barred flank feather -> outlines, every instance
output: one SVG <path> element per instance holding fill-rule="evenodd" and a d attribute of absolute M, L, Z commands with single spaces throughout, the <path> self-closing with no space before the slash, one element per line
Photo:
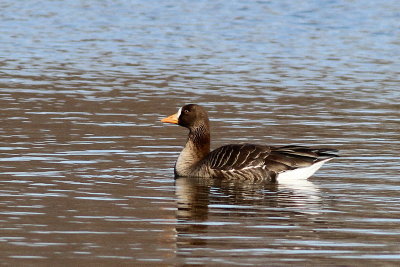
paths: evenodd
<path fill-rule="evenodd" d="M 258 179 L 265 179 L 274 180 L 279 173 L 299 168 L 309 167 L 318 162 L 327 158 L 320 158 L 325 155 L 329 158 L 335 157 L 336 150 L 322 149 L 312 149 L 307 147 L 299 146 L 272 147 L 259 145 L 247 144 L 239 144 L 223 146 L 209 153 L 198 165 L 208 166 L 211 176 L 225 178 Z M 262 177 L 256 174 L 262 174 Z"/>

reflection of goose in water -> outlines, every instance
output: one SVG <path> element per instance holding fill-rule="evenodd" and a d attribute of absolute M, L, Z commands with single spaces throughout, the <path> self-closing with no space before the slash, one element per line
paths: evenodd
<path fill-rule="evenodd" d="M 241 211 L 236 214 L 237 216 L 248 215 L 260 209 L 265 213 L 267 211 L 275 216 L 282 216 L 287 213 L 306 214 L 317 214 L 321 209 L 321 201 L 319 189 L 311 182 L 303 179 L 303 183 L 292 184 L 288 183 L 254 183 L 242 181 L 221 180 L 198 178 L 181 177 L 176 180 L 176 193 L 178 201 L 178 221 L 189 221 L 198 222 L 207 221 L 210 209 L 227 210 L 231 212 L 228 216 L 235 216 L 235 211 Z M 243 209 L 244 209 L 251 213 L 246 213 Z"/>
<path fill-rule="evenodd" d="M 284 179 L 306 179 L 312 175 L 326 162 L 334 158 L 336 150 L 330 149 L 314 149 L 302 146 L 293 146 L 273 147 L 262 145 L 244 144 L 236 145 L 227 145 L 210 152 L 210 129 L 208 116 L 206 112 L 201 106 L 193 104 L 182 106 L 177 113 L 162 120 L 162 122 L 177 124 L 189 129 L 189 134 L 187 142 L 184 148 L 180 154 L 175 165 L 175 175 L 179 177 L 194 177 L 219 178 L 249 180 L 268 180 L 272 181 Z"/>
<path fill-rule="evenodd" d="M 187 255 L 192 255 L 195 251 L 201 254 L 201 250 L 224 239 L 233 246 L 242 239 L 248 242 L 252 239 L 263 240 L 263 235 L 269 231 L 276 234 L 282 233 L 282 239 L 287 232 L 297 228 L 297 224 L 306 224 L 318 220 L 318 216 L 322 211 L 322 202 L 320 198 L 318 188 L 311 182 L 306 180 L 303 184 L 298 185 L 259 182 L 261 183 L 253 183 L 245 181 L 181 177 L 176 180 L 177 212 L 177 242 L 178 254 Z M 262 247 L 266 244 L 262 242 Z"/>

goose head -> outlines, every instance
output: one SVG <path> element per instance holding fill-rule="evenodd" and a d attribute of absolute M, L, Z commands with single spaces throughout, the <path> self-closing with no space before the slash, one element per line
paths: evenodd
<path fill-rule="evenodd" d="M 176 124 L 189 129 L 190 130 L 194 130 L 200 128 L 206 128 L 208 131 L 209 125 L 209 121 L 207 113 L 204 108 L 199 105 L 195 104 L 189 104 L 179 108 L 178 112 L 165 118 L 161 120 L 161 122 L 168 123 Z"/>

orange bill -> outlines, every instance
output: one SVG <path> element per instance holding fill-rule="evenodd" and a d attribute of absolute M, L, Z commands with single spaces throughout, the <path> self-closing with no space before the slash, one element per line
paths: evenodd
<path fill-rule="evenodd" d="M 172 115 L 161 120 L 161 122 L 168 123 L 178 124 L 178 113 L 176 113 Z"/>

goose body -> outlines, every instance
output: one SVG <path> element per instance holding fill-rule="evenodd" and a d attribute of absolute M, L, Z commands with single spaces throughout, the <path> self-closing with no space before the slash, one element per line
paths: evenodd
<path fill-rule="evenodd" d="M 276 147 L 263 145 L 249 144 L 231 144 L 220 147 L 210 152 L 210 132 L 209 121 L 207 113 L 201 106 L 194 104 L 188 104 L 179 109 L 177 113 L 163 119 L 162 122 L 177 124 L 189 129 L 189 133 L 187 141 L 176 162 L 174 170 L 176 176 L 234 179 L 249 180 L 266 180 L 273 181 L 287 179 L 305 179 L 311 176 L 326 162 L 337 156 L 334 149 L 315 149 L 303 146 L 286 146 Z"/>

